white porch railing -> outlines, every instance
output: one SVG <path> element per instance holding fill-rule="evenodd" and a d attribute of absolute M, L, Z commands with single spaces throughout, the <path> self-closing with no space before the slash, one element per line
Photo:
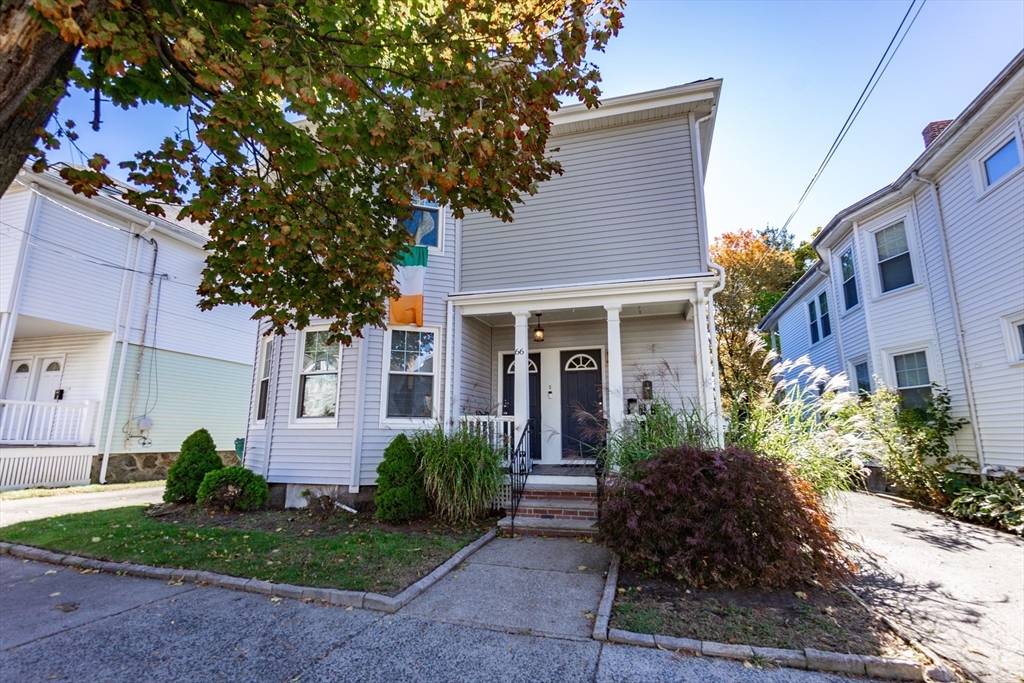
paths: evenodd
<path fill-rule="evenodd" d="M 0 400 L 0 446 L 86 446 L 93 445 L 93 429 L 98 401 L 73 402 Z"/>
<path fill-rule="evenodd" d="M 461 422 L 472 433 L 482 436 L 495 448 L 502 452 L 502 466 L 507 467 L 509 463 L 509 454 L 515 443 L 515 416 L 498 416 L 485 415 L 481 416 L 461 416 Z"/>

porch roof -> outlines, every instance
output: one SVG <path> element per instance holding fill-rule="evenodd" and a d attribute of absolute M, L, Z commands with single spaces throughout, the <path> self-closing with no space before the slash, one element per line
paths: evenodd
<path fill-rule="evenodd" d="M 460 308 L 463 315 L 478 316 L 505 314 L 526 311 L 548 314 L 559 311 L 564 312 L 586 309 L 600 309 L 608 305 L 622 306 L 624 315 L 633 312 L 627 310 L 642 305 L 647 314 L 684 313 L 696 298 L 697 284 L 702 283 L 709 286 L 717 282 L 717 276 L 713 273 L 669 278 L 582 284 L 565 286 L 451 294 L 447 299 Z"/>

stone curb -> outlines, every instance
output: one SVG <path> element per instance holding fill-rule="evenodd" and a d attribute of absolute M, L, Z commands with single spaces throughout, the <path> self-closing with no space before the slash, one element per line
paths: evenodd
<path fill-rule="evenodd" d="M 201 583 L 250 593 L 320 602 L 332 605 L 368 609 L 393 613 L 413 600 L 458 566 L 468 557 L 496 537 L 496 529 L 492 529 L 481 537 L 458 552 L 429 574 L 393 597 L 373 593 L 326 588 L 308 587 L 274 583 L 253 578 L 248 579 L 204 571 L 173 569 L 126 563 L 108 562 L 71 555 L 64 555 L 33 547 L 0 542 L 0 555 L 7 554 L 25 559 L 66 566 L 175 582 Z"/>
<path fill-rule="evenodd" d="M 951 681 L 955 678 L 934 654 L 914 641 L 908 640 L 935 663 L 927 668 L 917 662 L 872 656 L 834 653 L 811 649 L 799 650 L 754 647 L 746 645 L 729 644 L 631 632 L 609 627 L 609 620 L 616 592 L 619 567 L 619 556 L 613 556 L 594 628 L 593 639 L 601 641 L 681 652 L 691 654 L 748 661 L 755 658 L 767 660 L 779 666 L 790 668 L 819 670 L 829 672 L 865 675 L 877 678 L 908 681 Z M 903 638 L 908 638 L 887 619 L 878 615 Z M 853 594 L 856 599 L 863 604 L 859 597 Z"/>
<path fill-rule="evenodd" d="M 609 622 L 617 586 L 620 561 L 618 555 L 613 554 L 607 574 L 606 581 L 595 622 L 593 633 L 593 639 L 600 641 L 608 641 Z"/>

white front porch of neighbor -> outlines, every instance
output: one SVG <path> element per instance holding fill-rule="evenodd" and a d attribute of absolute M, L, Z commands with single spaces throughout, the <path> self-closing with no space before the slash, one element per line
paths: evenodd
<path fill-rule="evenodd" d="M 619 427 L 625 417 L 627 398 L 638 397 L 637 383 L 623 373 L 633 372 L 642 356 L 648 367 L 670 364 L 657 356 L 665 351 L 679 373 L 675 399 L 687 408 L 690 401 L 714 419 L 718 416 L 716 384 L 712 371 L 713 346 L 710 342 L 705 291 L 714 281 L 711 275 L 704 277 L 528 291 L 452 295 L 459 325 L 469 317 L 489 327 L 489 363 L 493 372 L 487 397 L 476 396 L 477 410 L 491 415 L 467 415 L 474 411 L 456 387 L 455 403 L 476 427 L 517 443 L 525 431 L 531 410 L 530 374 L 539 373 L 539 390 L 532 395 L 541 405 L 532 414 L 540 420 L 540 458 L 531 458 L 533 464 L 583 463 L 578 459 L 567 460 L 562 436 L 565 414 L 568 409 L 562 395 L 566 356 L 585 351 L 599 356 L 600 409 L 611 431 Z M 514 385 L 514 407 L 502 410 L 508 382 Z M 545 341 L 533 341 L 538 322 L 537 313 L 543 314 L 539 322 L 545 329 Z"/>

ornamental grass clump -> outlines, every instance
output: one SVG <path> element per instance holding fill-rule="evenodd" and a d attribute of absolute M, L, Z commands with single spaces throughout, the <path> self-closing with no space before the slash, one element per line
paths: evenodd
<path fill-rule="evenodd" d="M 736 448 L 712 450 L 683 446 L 664 450 L 659 457 L 635 465 L 634 479 L 621 478 L 610 485 L 599 524 L 600 540 L 622 557 L 626 566 L 668 576 L 695 587 L 727 589 L 756 588 L 772 590 L 810 581 L 827 587 L 850 577 L 856 568 L 842 553 L 842 543 L 818 494 L 811 483 L 797 476 L 791 467 L 778 460 Z"/>
<path fill-rule="evenodd" d="M 198 490 L 196 500 L 199 505 L 235 511 L 250 511 L 258 509 L 267 503 L 270 497 L 268 484 L 263 477 L 241 466 L 234 466 L 215 470 L 206 474 Z"/>
<path fill-rule="evenodd" d="M 405 522 L 424 517 L 428 514 L 428 507 L 422 474 L 419 470 L 419 457 L 406 435 L 399 433 L 385 449 L 382 462 L 377 467 L 378 480 L 374 498 L 375 508 L 375 516 L 379 521 L 392 524 Z"/>
<path fill-rule="evenodd" d="M 503 476 L 499 453 L 486 439 L 463 428 L 448 434 L 439 426 L 432 430 L 418 433 L 412 438 L 412 444 L 420 459 L 425 486 L 431 505 L 439 517 L 450 523 L 457 524 L 468 522 L 485 514 L 496 495 Z"/>
<path fill-rule="evenodd" d="M 199 429 L 184 440 L 178 457 L 168 470 L 165 490 L 163 498 L 165 502 L 183 502 L 192 503 L 196 502 L 198 491 L 205 477 L 209 472 L 225 468 L 217 452 L 214 441 L 207 429 Z"/>
<path fill-rule="evenodd" d="M 706 414 L 695 406 L 688 410 L 676 408 L 664 398 L 654 398 L 645 412 L 624 421 L 621 427 L 607 434 L 604 456 L 605 461 L 619 469 L 622 476 L 631 477 L 636 464 L 656 458 L 663 449 L 686 444 L 702 447 L 712 447 L 717 445 L 717 431 Z"/>

